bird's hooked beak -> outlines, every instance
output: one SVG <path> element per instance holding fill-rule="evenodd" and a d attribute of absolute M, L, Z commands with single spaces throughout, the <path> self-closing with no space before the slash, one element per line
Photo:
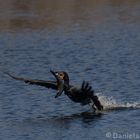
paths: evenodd
<path fill-rule="evenodd" d="M 55 76 L 56 80 L 58 77 L 56 73 L 54 71 L 50 70 L 50 72 Z"/>
<path fill-rule="evenodd" d="M 58 73 L 51 70 L 50 71 L 56 79 L 57 83 L 58 92 L 57 93 L 55 97 L 56 98 L 61 95 L 64 89 L 64 85 L 62 80 L 59 78 Z"/>

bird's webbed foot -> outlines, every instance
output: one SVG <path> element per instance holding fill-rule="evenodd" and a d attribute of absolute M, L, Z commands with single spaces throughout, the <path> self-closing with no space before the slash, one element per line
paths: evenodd
<path fill-rule="evenodd" d="M 94 104 L 97 108 L 99 110 L 103 110 L 103 106 L 96 95 L 92 95 L 92 97 L 91 98 Z"/>

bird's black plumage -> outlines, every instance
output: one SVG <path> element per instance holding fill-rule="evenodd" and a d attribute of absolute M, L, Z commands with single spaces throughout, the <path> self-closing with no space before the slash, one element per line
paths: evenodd
<path fill-rule="evenodd" d="M 58 72 L 50 71 L 55 77 L 56 79 L 56 81 L 47 81 L 43 80 L 31 79 L 20 77 L 14 76 L 8 73 L 5 74 L 9 75 L 12 78 L 16 80 L 24 81 L 26 83 L 34 85 L 44 86 L 44 87 L 53 89 L 58 91 L 55 97 L 56 98 L 61 95 L 64 90 L 64 94 L 68 96 L 72 101 L 79 103 L 82 105 L 86 105 L 92 103 L 93 103 L 93 107 L 95 110 L 95 106 L 98 110 L 102 110 L 103 108 L 103 107 L 100 102 L 98 98 L 94 93 L 94 91 L 91 86 L 90 86 L 88 82 L 83 81 L 81 87 L 76 87 L 69 84 L 69 77 L 67 73 L 63 71 Z"/>
<path fill-rule="evenodd" d="M 31 79 L 20 77 L 14 76 L 8 73 L 4 73 L 10 76 L 12 78 L 16 80 L 23 81 L 26 83 L 33 85 L 37 85 L 47 87 L 45 88 L 50 88 L 56 90 L 58 89 L 57 82 L 55 81 L 47 81 L 43 80 Z"/>
<path fill-rule="evenodd" d="M 67 73 L 63 71 L 59 71 L 61 72 L 55 72 L 55 74 L 60 78 L 58 79 L 64 80 L 64 94 L 68 96 L 71 100 L 75 102 L 80 103 L 83 105 L 90 104 L 88 103 L 93 103 L 93 108 L 95 108 L 95 105 L 98 110 L 102 110 L 103 108 L 103 107 L 100 102 L 98 98 L 94 93 L 94 91 L 91 86 L 90 86 L 88 82 L 83 81 L 83 82 L 80 88 L 78 87 L 74 87 L 76 86 L 69 85 L 69 77 Z M 57 98 L 59 96 L 58 94 Z"/>

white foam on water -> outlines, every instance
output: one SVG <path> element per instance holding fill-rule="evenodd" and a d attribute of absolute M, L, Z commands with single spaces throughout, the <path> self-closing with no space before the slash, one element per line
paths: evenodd
<path fill-rule="evenodd" d="M 131 103 L 129 102 L 123 103 L 116 101 L 113 97 L 109 97 L 105 96 L 100 93 L 95 94 L 97 95 L 104 108 L 104 110 L 111 110 L 120 109 L 131 108 L 138 109 L 139 108 L 140 110 L 140 103 L 136 102 Z"/>

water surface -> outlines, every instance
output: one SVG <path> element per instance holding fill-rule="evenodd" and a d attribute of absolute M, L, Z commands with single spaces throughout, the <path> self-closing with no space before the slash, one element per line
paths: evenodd
<path fill-rule="evenodd" d="M 140 137 L 140 109 L 140 95 L 139 97 L 140 89 L 140 29 L 140 0 L 97 0 L 78 0 L 60 0 L 59 2 L 55 0 L 41 1 L 32 0 L 28 1 L 6 0 L 1 2 L 0 7 L 0 79 L 0 140 L 53 140 L 51 139 L 61 140 L 86 139 L 91 140 L 95 139 L 100 140 L 114 139 L 112 134 L 116 133 L 121 135 L 134 133 Z M 78 104 L 73 103 L 64 95 L 57 99 L 54 98 L 55 91 L 41 87 L 33 86 L 29 86 L 19 81 L 15 81 L 9 77 L 3 74 L 3 71 L 7 71 L 13 74 L 20 76 L 38 79 L 50 80 L 54 80 L 49 71 L 50 69 L 59 70 L 64 70 L 69 73 L 71 84 L 77 85 L 81 85 L 83 80 L 89 81 L 98 95 L 106 110 L 97 114 L 92 113 L 88 106 L 82 107 Z M 108 137 L 108 132 L 112 135 Z"/>

